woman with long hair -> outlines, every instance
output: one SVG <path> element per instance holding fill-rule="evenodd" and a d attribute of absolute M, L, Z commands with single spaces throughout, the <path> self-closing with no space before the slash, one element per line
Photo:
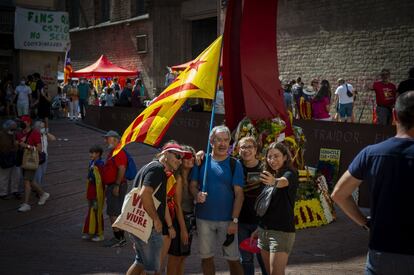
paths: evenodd
<path fill-rule="evenodd" d="M 259 220 L 259 228 L 252 234 L 252 238 L 258 238 L 258 246 L 261 250 L 261 254 L 268 274 L 273 275 L 280 275 L 285 274 L 285 270 L 288 260 L 289 255 L 292 250 L 295 238 L 294 206 L 298 184 L 298 177 L 297 172 L 293 166 L 291 156 L 288 147 L 281 143 L 274 142 L 267 148 L 265 156 L 265 168 L 260 177 L 262 182 L 266 185 L 274 187 L 269 206 L 264 215 Z"/>
<path fill-rule="evenodd" d="M 329 82 L 327 80 L 323 80 L 322 79 L 320 88 L 311 103 L 312 105 L 312 118 L 316 120 L 323 120 L 327 121 L 331 120 L 330 113 L 329 115 L 330 107 L 331 90 Z"/>
<path fill-rule="evenodd" d="M 175 216 L 172 220 L 173 225 L 176 232 L 176 238 L 172 239 L 168 252 L 167 275 L 184 275 L 184 264 L 186 257 L 190 255 L 192 238 L 192 226 L 195 220 L 194 213 L 194 199 L 189 191 L 190 175 L 191 171 L 195 164 L 195 151 L 192 147 L 183 145 L 182 148 L 186 151 L 191 152 L 191 154 L 185 154 L 180 167 L 175 174 L 176 182 L 174 198 L 175 204 Z"/>

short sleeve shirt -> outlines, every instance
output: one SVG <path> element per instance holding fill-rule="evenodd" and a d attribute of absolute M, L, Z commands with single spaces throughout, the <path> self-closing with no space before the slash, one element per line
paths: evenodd
<path fill-rule="evenodd" d="M 265 229 L 281 231 L 286 232 L 295 232 L 294 211 L 294 207 L 296 198 L 296 194 L 298 186 L 298 177 L 297 172 L 289 169 L 285 169 L 284 171 L 282 170 L 278 177 L 285 177 L 288 181 L 288 186 L 281 188 L 277 188 L 273 195 L 268 209 L 264 216 L 260 218 L 259 225 L 260 226 Z"/>
<path fill-rule="evenodd" d="M 157 200 L 161 203 L 157 210 L 157 214 L 161 220 L 164 220 L 166 200 L 166 192 L 167 178 L 166 174 L 164 170 L 164 166 L 158 161 L 153 161 L 143 167 L 138 171 L 136 179 L 134 183 L 134 187 L 138 187 L 141 180 L 143 185 L 152 187 L 155 193 L 155 189 L 157 191 L 154 195 Z"/>
<path fill-rule="evenodd" d="M 25 143 L 31 146 L 36 146 L 41 143 L 41 135 L 39 131 L 33 129 L 30 133 L 30 131 L 26 133 L 22 132 L 18 133 L 16 136 L 16 137 L 19 142 L 24 142 L 26 139 L 26 142 Z"/>
<path fill-rule="evenodd" d="M 245 184 L 243 188 L 244 194 L 244 199 L 241 211 L 239 217 L 239 222 L 249 224 L 258 224 L 258 218 L 256 212 L 254 208 L 255 203 L 258 196 L 261 192 L 263 188 L 263 186 L 257 176 L 263 171 L 263 167 L 261 161 L 254 167 L 247 167 L 243 165 L 244 174 L 245 178 Z M 256 175 L 255 177 L 251 175 Z"/>
<path fill-rule="evenodd" d="M 232 176 L 230 161 L 230 157 L 229 157 L 222 161 L 217 161 L 210 157 L 210 166 L 207 173 L 206 186 L 206 191 L 208 194 L 205 202 L 201 204 L 196 204 L 196 217 L 201 219 L 213 221 L 228 221 L 232 220 L 232 214 L 234 198 L 234 187 L 235 185 L 243 187 L 244 183 L 244 177 L 242 165 L 237 159 L 235 165 L 234 173 Z M 194 180 L 198 182 L 200 190 L 203 181 L 204 173 L 204 167 L 206 163 L 205 161 L 199 169 L 192 169 L 191 176 L 191 180 Z"/>
<path fill-rule="evenodd" d="M 388 107 L 392 107 L 395 103 L 396 97 L 396 86 L 392 83 L 383 83 L 382 81 L 378 81 L 373 84 L 373 88 L 375 92 L 376 96 L 376 102 L 378 106 Z"/>
<path fill-rule="evenodd" d="M 348 170 L 352 176 L 364 182 L 363 184 L 368 184 L 370 192 L 370 207 L 372 222 L 371 221 L 369 248 L 372 249 L 385 252 L 414 255 L 414 239 L 412 235 L 414 223 L 411 218 L 412 213 L 412 197 L 414 193 L 414 178 L 412 174 L 414 170 L 414 139 L 393 137 L 383 142 L 364 148 L 356 157 L 349 166 Z"/>
<path fill-rule="evenodd" d="M 17 102 L 20 104 L 29 104 L 29 96 L 32 92 L 29 86 L 25 85 L 20 85 L 16 87 L 17 99 L 18 97 Z"/>
<path fill-rule="evenodd" d="M 335 92 L 336 96 L 337 94 L 339 99 L 339 104 L 346 104 L 353 103 L 353 97 L 349 97 L 347 94 L 347 89 L 351 92 L 353 92 L 353 86 L 350 84 L 347 83 L 339 86 L 338 86 Z M 344 85 L 347 85 L 347 87 L 346 86 Z"/>
<path fill-rule="evenodd" d="M 108 155 L 103 169 L 105 169 L 105 174 L 106 174 L 108 178 L 116 179 L 118 171 L 118 167 L 121 166 L 127 167 L 127 164 L 128 160 L 125 151 L 121 150 L 118 154 L 113 157 L 112 156 L 113 150 L 111 150 Z M 124 177 L 121 183 L 126 183 L 126 181 L 125 177 Z M 104 182 L 107 184 L 111 184 L 116 182 Z"/>

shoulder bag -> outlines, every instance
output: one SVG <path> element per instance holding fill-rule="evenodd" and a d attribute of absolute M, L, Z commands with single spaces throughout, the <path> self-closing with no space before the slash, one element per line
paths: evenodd
<path fill-rule="evenodd" d="M 265 186 L 262 191 L 257 198 L 254 206 L 257 214 L 259 217 L 263 217 L 266 213 L 269 207 L 273 196 L 277 190 L 276 186 Z"/>

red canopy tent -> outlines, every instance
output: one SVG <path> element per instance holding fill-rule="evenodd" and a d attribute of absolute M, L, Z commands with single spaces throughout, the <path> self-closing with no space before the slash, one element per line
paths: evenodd
<path fill-rule="evenodd" d="M 117 66 L 108 60 L 106 56 L 102 55 L 94 64 L 93 64 L 82 69 L 72 72 L 70 76 L 73 77 L 97 78 L 100 77 L 110 77 L 121 76 L 125 77 L 130 76 L 137 76 L 139 71 L 131 71 Z"/>

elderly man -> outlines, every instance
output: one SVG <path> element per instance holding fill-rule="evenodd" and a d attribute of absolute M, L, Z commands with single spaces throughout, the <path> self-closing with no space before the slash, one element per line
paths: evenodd
<path fill-rule="evenodd" d="M 398 97 L 395 108 L 397 133 L 395 137 L 390 138 L 383 142 L 364 148 L 352 162 L 347 170 L 338 182 L 332 194 L 333 199 L 352 220 L 370 233 L 369 248 L 365 274 L 414 274 L 414 239 L 412 235 L 414 223 L 411 218 L 412 206 L 412 194 L 414 194 L 414 188 L 412 172 L 414 168 L 414 91 L 404 93 Z M 371 205 L 370 209 L 372 220 L 368 219 L 363 215 L 352 197 L 352 193 L 363 181 L 369 186 Z"/>
<path fill-rule="evenodd" d="M 125 176 L 126 168 L 128 163 L 128 159 L 125 150 L 118 151 L 120 152 L 114 156 L 112 156 L 114 150 L 120 142 L 120 135 L 115 131 L 109 131 L 103 136 L 108 146 L 109 152 L 102 170 L 102 180 L 106 187 L 106 192 L 107 214 L 109 216 L 111 224 L 113 224 L 121 213 L 122 205 L 128 188 Z M 112 228 L 114 236 L 113 238 L 105 242 L 104 247 L 120 247 L 126 245 L 126 240 L 123 231 L 117 228 Z"/>
<path fill-rule="evenodd" d="M 229 129 L 225 126 L 217 126 L 212 129 L 209 139 L 212 149 L 211 157 L 201 165 L 201 169 L 193 169 L 190 186 L 191 192 L 197 201 L 196 210 L 196 216 L 197 228 L 200 239 L 200 255 L 202 259 L 202 268 L 205 275 L 215 274 L 214 255 L 217 245 L 222 246 L 223 256 L 227 261 L 232 275 L 244 274 L 240 263 L 237 237 L 238 223 L 238 219 L 244 198 L 243 191 L 244 177 L 242 165 L 239 161 L 229 157 L 228 152 L 231 138 Z M 207 175 L 205 184 L 205 188 L 201 188 L 204 176 L 204 167 L 207 163 Z"/>
<path fill-rule="evenodd" d="M 166 203 L 167 183 L 167 175 L 177 170 L 181 164 L 183 158 L 185 154 L 191 154 L 191 152 L 186 152 L 180 145 L 173 143 L 168 143 L 163 146 L 162 151 L 158 156 L 156 160 L 152 161 L 139 170 L 133 187 L 138 187 L 142 182 L 142 188 L 140 194 L 144 208 L 148 214 L 153 220 L 154 226 L 147 244 L 131 234 L 134 243 L 134 247 L 136 251 L 135 261 L 128 270 L 127 275 L 141 275 L 145 270 L 146 274 L 161 274 L 161 253 L 163 242 L 163 234 L 175 237 L 175 233 Z M 153 195 L 160 203 L 157 209 L 154 204 Z"/>

